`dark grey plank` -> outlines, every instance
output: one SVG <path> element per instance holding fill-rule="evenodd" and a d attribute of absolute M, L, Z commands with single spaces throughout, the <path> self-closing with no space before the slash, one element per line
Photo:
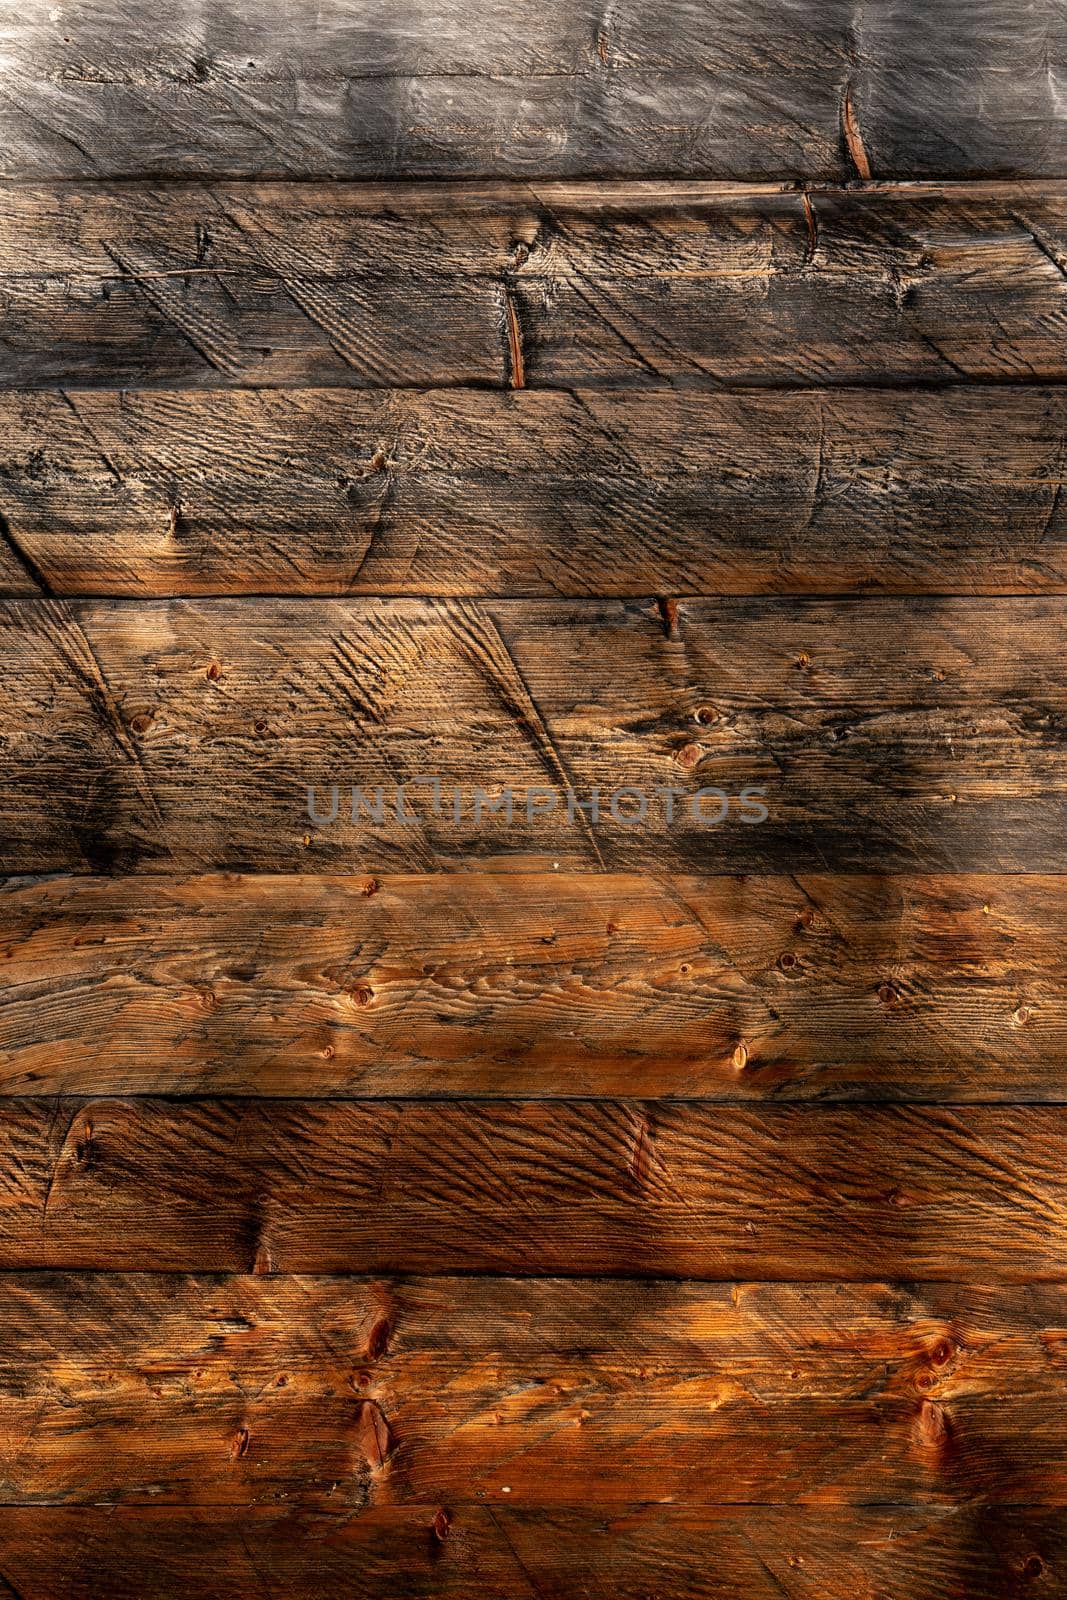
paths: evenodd
<path fill-rule="evenodd" d="M 1063 175 L 1067 140 L 1063 111 L 1064 15 L 1056 0 L 1037 0 L 1024 10 L 1006 0 L 977 0 L 962 14 L 953 0 L 893 0 L 874 8 L 849 0 L 716 0 L 662 0 L 653 8 L 632 0 L 542 0 L 536 7 L 404 0 L 389 7 L 223 0 L 206 10 L 188 0 L 80 0 L 54 7 L 36 0 L 7 19 L 0 127 L 7 175 L 88 176 L 170 172 L 301 176 L 678 174 L 825 179 L 896 176 Z"/>

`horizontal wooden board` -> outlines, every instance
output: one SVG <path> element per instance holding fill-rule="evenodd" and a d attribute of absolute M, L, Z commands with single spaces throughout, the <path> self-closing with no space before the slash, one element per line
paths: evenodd
<path fill-rule="evenodd" d="M 905 1277 L 1014 1283 L 1067 1280 L 1062 1231 L 1067 1194 L 1067 1109 L 1056 1107 L 744 1107 L 656 1102 L 206 1101 L 48 1099 L 0 1102 L 0 1268 L 402 1273 L 507 1272 L 529 1275 L 621 1274 L 660 1277 L 856 1280 Z"/>
<path fill-rule="evenodd" d="M 751 600 L 643 602 L 217 601 L 160 603 L 7 601 L 0 610 L 6 669 L 0 688 L 0 866 L 10 872 L 209 869 L 364 871 L 544 865 L 709 871 L 900 870 L 1055 871 L 1062 867 L 1065 814 L 1063 603 L 1062 599 L 811 601 Z M 418 777 L 442 780 L 440 810 L 430 789 Z"/>
<path fill-rule="evenodd" d="M 1061 381 L 1067 374 L 1067 193 L 1062 184 L 929 187 L 805 193 L 701 184 L 612 183 L 575 185 L 390 186 L 230 184 L 0 187 L 0 308 L 4 323 L 0 383 L 25 387 L 346 386 L 641 387 Z"/>
<path fill-rule="evenodd" d="M 933 392 L 859 390 L 732 395 L 608 392 L 491 394 L 469 390 L 359 394 L 341 391 L 0 393 L 0 591 L 9 595 L 334 594 L 501 596 L 888 592 L 1031 593 L 1067 590 L 1067 502 L 1061 494 L 1067 399 L 1062 388 L 962 387 Z"/>
<path fill-rule="evenodd" d="M 554 873 L 505 875 L 475 873 L 388 878 L 194 876 L 10 880 L 0 895 L 0 1094 L 253 1094 L 265 1096 L 477 1095 L 629 1095 L 721 1099 L 1067 1100 L 1067 879 L 1018 876 L 882 877 L 815 874 L 743 879 Z"/>
<path fill-rule="evenodd" d="M 662 0 L 653 11 L 634 0 L 542 0 L 538 7 L 401 0 L 384 15 L 332 0 L 314 5 L 225 0 L 210 9 L 166 0 L 80 0 L 52 9 L 36 1 L 9 14 L 4 27 L 3 170 L 12 175 L 90 176 L 171 173 L 334 175 L 662 173 L 823 177 L 1064 174 L 1067 139 L 1063 118 L 1064 20 L 1054 0 L 1018 7 L 1005 0 L 982 0 L 970 8 L 965 28 L 952 4 L 858 6 L 854 0 L 752 0 L 704 6 L 689 0 Z"/>
<path fill-rule="evenodd" d="M 843 1600 L 870 1593 L 880 1600 L 992 1600 L 1055 1593 L 1067 1561 L 1067 1528 L 1060 1512 L 963 1506 L 953 1509 L 900 1507 L 857 1509 L 736 1508 L 635 1505 L 601 1513 L 580 1508 L 552 1511 L 496 1506 L 451 1508 L 436 1503 L 420 1508 L 372 1508 L 358 1514 L 299 1514 L 283 1507 L 203 1510 L 127 1507 L 0 1509 L 1 1566 L 6 1586 L 23 1600 L 141 1600 L 147 1590 L 158 1600 L 262 1600 L 268 1573 L 272 1592 L 289 1600 L 396 1600 L 397 1574 L 403 1572 L 404 1594 L 423 1600 L 575 1600 L 610 1600 L 651 1595 L 689 1600 Z"/>
<path fill-rule="evenodd" d="M 629 1502 L 855 1505 L 904 1501 L 1066 1504 L 1067 1478 L 1061 1444 L 1067 1421 L 1065 1289 L 904 1288 L 794 1285 L 703 1286 L 612 1281 L 443 1279 L 400 1282 L 278 1277 L 208 1278 L 5 1274 L 0 1281 L 5 1340 L 0 1362 L 0 1490 L 5 1502 L 290 1503 L 337 1508 L 388 1504 L 617 1505 Z"/>

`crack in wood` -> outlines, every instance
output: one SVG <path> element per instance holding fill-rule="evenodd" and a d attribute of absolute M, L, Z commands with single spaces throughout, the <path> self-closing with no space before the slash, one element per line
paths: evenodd
<path fill-rule="evenodd" d="M 858 178 L 864 181 L 872 180 L 872 172 L 860 130 L 853 102 L 851 83 L 844 90 L 841 103 L 841 127 L 847 154 Z"/>

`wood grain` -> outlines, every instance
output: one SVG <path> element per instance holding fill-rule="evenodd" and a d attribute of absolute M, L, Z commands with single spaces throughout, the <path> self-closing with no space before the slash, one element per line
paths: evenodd
<path fill-rule="evenodd" d="M 0 689 L 2 867 L 11 872 L 208 869 L 355 872 L 534 865 L 709 871 L 904 870 L 1050 871 L 1061 867 L 1064 808 L 1062 601 L 1047 599 L 875 601 L 508 602 L 404 601 L 5 602 L 0 617 L 8 667 Z M 413 786 L 398 818 L 398 790 L 422 774 L 443 779 L 442 810 Z M 474 816 L 478 789 L 502 807 Z M 595 823 L 585 810 L 597 788 L 604 811 Z M 351 786 L 362 791 L 358 816 L 352 819 Z M 381 821 L 367 814 L 381 787 Z M 517 796 L 509 823 L 504 789 Z"/>
<path fill-rule="evenodd" d="M 883 0 L 568 0 L 393 0 L 384 8 L 342 0 L 25 0 L 0 22 L 0 606 L 0 1052 L 0 1597 L 48 1600 L 1028 1600 L 1067 1592 L 1067 1178 L 1063 506 L 1067 305 L 1067 23 L 1055 0 Z M 717 827 L 690 805 L 718 789 L 734 797 Z M 390 811 L 377 823 L 348 811 L 353 784 Z M 618 789 L 649 798 L 640 822 L 606 807 Z"/>
<path fill-rule="evenodd" d="M 225 877 L 10 880 L 0 897 L 0 1094 L 242 1094 L 287 1097 L 410 1095 L 629 1095 L 716 1099 L 1067 1100 L 1067 900 L 1061 879 L 1018 876 L 704 878 L 550 873 L 497 875 L 474 873 L 397 878 Z"/>
<path fill-rule="evenodd" d="M 456 1600 L 573 1600 L 577 1585 L 588 1600 L 667 1594 L 683 1600 L 780 1600 L 784 1589 L 799 1600 L 850 1600 L 866 1592 L 885 1600 L 992 1600 L 1056 1592 L 1067 1558 L 1063 1513 L 983 1507 L 830 1509 L 689 1507 L 637 1504 L 598 1514 L 577 1508 L 559 1511 L 432 1505 L 416 1508 L 372 1508 L 358 1514 L 296 1515 L 284 1508 L 198 1509 L 119 1507 L 1 1509 L 4 1582 L 24 1600 L 138 1600 L 148 1588 L 156 1600 L 261 1600 L 266 1572 L 277 1591 L 294 1600 L 375 1600 L 395 1593 L 400 1571 L 406 1596 Z"/>
<path fill-rule="evenodd" d="M 4 321 L 0 382 L 9 386 L 130 387 L 487 385 L 508 388 L 806 385 L 1061 381 L 1065 376 L 1067 197 L 1063 184 L 914 187 L 806 192 L 691 183 L 400 186 L 168 184 L 0 187 L 0 308 Z"/>
<path fill-rule="evenodd" d="M 1067 590 L 1067 503 L 1061 493 L 1067 401 L 1059 388 L 966 386 L 937 392 L 856 390 L 729 395 L 612 392 L 487 394 L 471 390 L 354 394 L 341 391 L 0 393 L 0 591 L 9 595 L 334 594 L 505 596 L 884 592 L 1035 593 Z"/>
<path fill-rule="evenodd" d="M 500 1272 L 533 1275 L 859 1280 L 883 1277 L 1015 1283 L 1067 1280 L 1062 1234 L 1067 1193 L 1067 1110 L 1059 1107 L 803 1106 L 760 1107 L 605 1101 L 529 1102 L 178 1100 L 5 1101 L 0 1106 L 0 1267 L 116 1270 L 411 1273 Z"/>
<path fill-rule="evenodd" d="M 802 177 L 1064 175 L 1064 21 L 1053 0 L 1020 9 L 1004 0 L 981 0 L 969 10 L 966 28 L 948 0 L 865 8 L 850 0 L 803 0 L 787 7 L 764 0 L 701 6 L 690 0 L 661 0 L 652 11 L 633 0 L 543 0 L 538 9 L 402 0 L 384 16 L 334 0 L 313 6 L 229 0 L 210 9 L 158 0 L 77 0 L 56 11 L 35 1 L 12 13 L 5 25 L 4 171 L 14 176 L 87 177 L 149 173 L 322 176 L 653 174 Z"/>
<path fill-rule="evenodd" d="M 616 1281 L 437 1279 L 399 1282 L 277 1277 L 214 1278 L 7 1274 L 0 1285 L 6 1344 L 0 1366 L 0 1458 L 6 1503 L 130 1502 L 343 1507 L 398 1504 L 617 1505 L 629 1502 L 849 1505 L 898 1501 L 1029 1503 L 1038 1484 L 1044 1505 L 1067 1502 L 1067 1478 L 1060 1444 L 1067 1421 L 1065 1291 L 935 1287 L 642 1284 Z"/>

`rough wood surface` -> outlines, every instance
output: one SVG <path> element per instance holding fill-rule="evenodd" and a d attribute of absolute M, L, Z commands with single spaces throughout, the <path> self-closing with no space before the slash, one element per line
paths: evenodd
<path fill-rule="evenodd" d="M 446 1506 L 437 1501 L 422 1508 L 370 1508 L 360 1513 L 295 1515 L 283 1507 L 230 1510 L 123 1507 L 0 1509 L 1 1571 L 10 1591 L 25 1600 L 142 1600 L 146 1592 L 162 1600 L 263 1600 L 266 1575 L 285 1600 L 374 1600 L 397 1594 L 398 1572 L 403 1574 L 403 1593 L 419 1600 L 575 1600 L 635 1600 L 649 1596 L 704 1600 L 849 1600 L 868 1594 L 883 1600 L 1013 1600 L 1057 1592 L 1067 1560 L 1067 1539 L 1062 1512 L 963 1506 L 950 1509 L 899 1506 L 861 1509 L 730 1508 L 635 1505 L 603 1511 Z"/>
<path fill-rule="evenodd" d="M 226 877 L 11 880 L 0 897 L 0 1094 L 512 1095 L 623 1095 L 735 1099 L 1067 1100 L 1067 902 L 1060 879 L 1018 876 L 709 878 L 584 874 L 494 875 L 473 873 L 400 878 Z"/>
<path fill-rule="evenodd" d="M 0 873 L 0 996 L 0 1598 L 40 1600 L 1030 1600 L 1067 1593 L 1067 1065 L 1064 459 L 1067 434 L 1067 26 L 1059 0 L 745 0 L 388 0 L 22 0 L 0 24 Z"/>
<path fill-rule="evenodd" d="M 175 1101 L 139 1098 L 0 1102 L 0 1268 L 401 1273 L 505 1272 L 521 1274 L 839 1280 L 906 1277 L 985 1282 L 1067 1281 L 1062 1235 L 1067 1196 L 1067 1109 L 1059 1107 L 803 1106 L 760 1107 L 608 1101 L 527 1102 Z"/>
<path fill-rule="evenodd" d="M 497 387 L 831 385 L 881 382 L 1056 381 L 1067 375 L 1063 330 L 1067 300 L 1067 193 L 1062 185 L 915 188 L 800 193 L 699 184 L 630 183 L 527 186 L 161 185 L 0 187 L 0 383 L 27 386 L 380 386 L 483 384 Z"/>
<path fill-rule="evenodd" d="M 660 1 L 654 8 L 629 0 L 542 0 L 536 8 L 502 3 L 474 9 L 464 0 L 401 0 L 389 7 L 229 0 L 209 7 L 166 0 L 73 0 L 61 6 L 30 0 L 5 17 L 2 122 L 5 173 L 87 177 L 170 172 L 309 176 L 626 173 L 822 177 L 1064 174 L 1067 139 L 1063 119 L 1064 19 L 1054 0 L 1019 7 L 1006 0 L 979 0 L 962 20 L 951 0 L 862 6 L 851 0 Z"/>
<path fill-rule="evenodd" d="M 373 394 L 337 391 L 0 393 L 0 590 L 7 594 L 417 594 L 459 596 L 614 595 L 847 591 L 1039 593 L 1067 590 L 1067 503 L 1062 494 L 1067 403 L 1061 388 L 963 387 L 930 393 L 907 390 L 710 394 L 604 392 L 488 394 L 470 390 Z"/>
<path fill-rule="evenodd" d="M 837 1504 L 979 1501 L 1067 1503 L 1067 1474 L 1060 1445 L 1067 1422 L 1067 1298 L 1063 1289 L 935 1287 L 644 1284 L 610 1281 L 440 1279 L 397 1282 L 285 1277 L 197 1278 L 5 1274 L 0 1282 L 5 1341 L 0 1363 L 0 1490 L 6 1503 L 113 1502 L 351 1506 L 442 1502 L 564 1507 L 633 1501 Z"/>
<path fill-rule="evenodd" d="M 340 601 L 5 602 L 0 613 L 7 667 L 0 689 L 2 869 L 13 872 L 224 867 L 279 871 L 437 870 L 483 863 L 717 871 L 914 870 L 1050 871 L 1062 866 L 1065 807 L 1063 601 L 1050 599 L 876 601 L 522 602 Z M 442 809 L 414 779 L 441 777 Z M 475 816 L 479 789 L 502 808 Z M 586 810 L 597 788 L 602 812 L 595 822 Z M 381 788 L 381 822 L 366 811 Z M 351 786 L 360 788 L 359 817 L 352 819 Z"/>

